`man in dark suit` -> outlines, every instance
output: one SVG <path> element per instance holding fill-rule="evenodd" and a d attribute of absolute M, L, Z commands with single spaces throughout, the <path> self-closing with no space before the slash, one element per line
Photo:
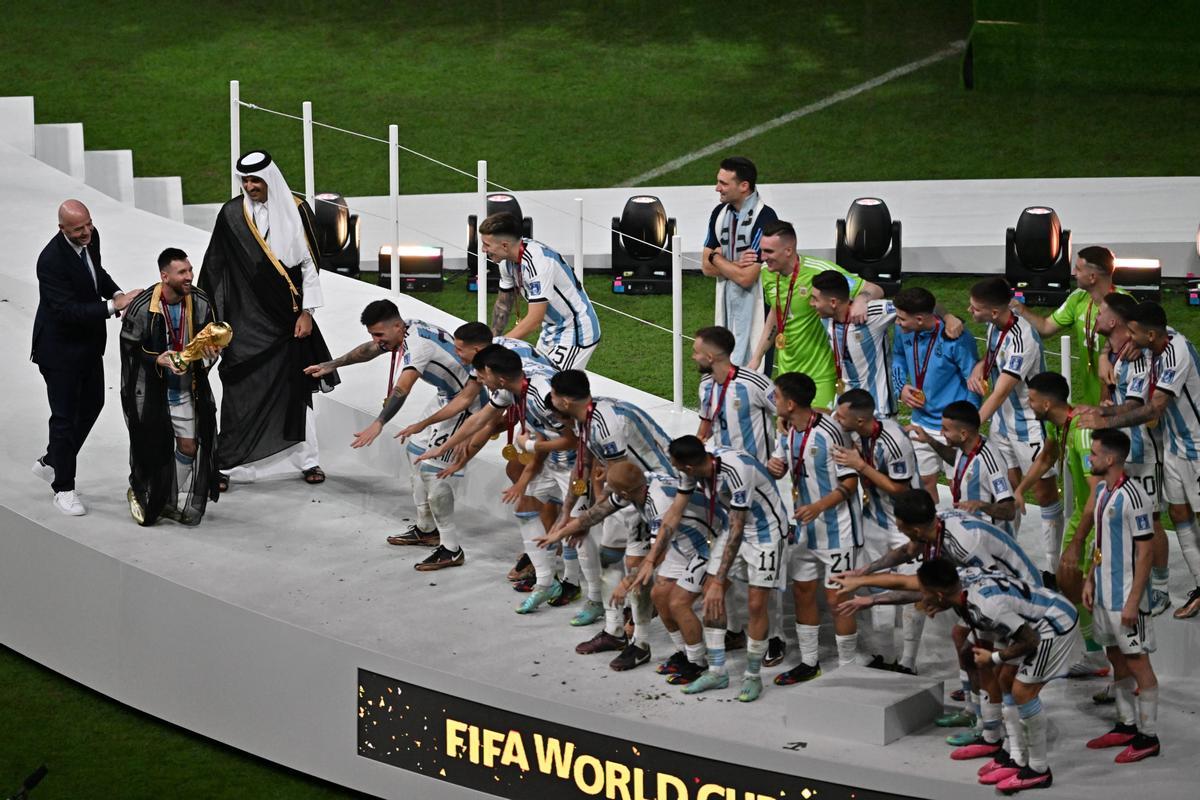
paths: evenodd
<path fill-rule="evenodd" d="M 87 512 L 75 491 L 76 457 L 104 404 L 103 356 L 107 335 L 104 320 L 117 316 L 141 290 L 123 293 L 101 265 L 99 239 L 86 206 L 76 200 L 67 200 L 58 209 L 59 233 L 45 246 L 38 259 L 39 305 L 35 316 L 31 360 L 38 364 L 45 382 L 51 412 L 47 452 L 33 464 L 34 473 L 50 483 L 55 493 L 54 505 L 65 514 L 79 516 Z"/>

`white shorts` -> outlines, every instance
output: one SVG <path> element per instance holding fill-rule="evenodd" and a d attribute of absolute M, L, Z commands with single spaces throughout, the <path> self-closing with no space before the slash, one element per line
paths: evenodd
<path fill-rule="evenodd" d="M 1010 438 L 997 436 L 988 440 L 995 448 L 1005 462 L 1008 469 L 1019 469 L 1022 475 L 1028 474 L 1038 454 L 1045 445 L 1044 441 L 1023 442 L 1017 441 Z M 1046 471 L 1043 478 L 1058 476 L 1057 465 L 1051 465 L 1050 469 Z"/>
<path fill-rule="evenodd" d="M 945 473 L 950 469 L 951 465 L 944 461 L 931 445 L 912 438 L 912 443 L 916 454 L 919 474 L 925 476 Z M 945 441 L 939 429 L 933 429 L 918 425 L 936 441 L 944 445 Z"/>
<path fill-rule="evenodd" d="M 676 585 L 693 594 L 699 594 L 704 579 L 707 571 L 708 558 L 695 554 L 689 557 L 673 546 L 668 546 L 666 555 L 658 568 L 658 575 L 662 578 L 675 581 Z"/>
<path fill-rule="evenodd" d="M 631 504 L 604 519 L 601 525 L 600 546 L 613 549 L 624 549 L 627 557 L 643 557 L 649 553 L 651 545 L 650 533 L 648 527 L 644 522 L 638 509 Z"/>
<path fill-rule="evenodd" d="M 1200 512 L 1200 463 L 1188 461 L 1185 457 L 1167 452 L 1163 457 L 1163 494 L 1168 504 L 1187 504 L 1194 513 Z"/>
<path fill-rule="evenodd" d="M 1126 463 L 1125 472 L 1132 479 L 1136 479 L 1153 504 L 1153 511 L 1157 514 L 1166 510 L 1166 502 L 1163 490 L 1163 472 L 1161 463 L 1156 461 L 1148 463 Z"/>
<path fill-rule="evenodd" d="M 1152 614 L 1139 611 L 1137 624 L 1133 627 L 1125 627 L 1121 622 L 1121 612 L 1097 608 L 1093 612 L 1093 640 L 1103 647 L 1118 647 L 1124 655 L 1150 654 L 1156 650 L 1155 635 Z"/>
<path fill-rule="evenodd" d="M 1036 650 L 1024 659 L 1016 674 L 1016 680 L 1028 685 L 1045 683 L 1053 679 L 1066 675 L 1073 660 L 1079 649 L 1081 641 L 1078 624 L 1066 634 L 1041 638 Z"/>
<path fill-rule="evenodd" d="M 731 579 L 743 581 L 754 587 L 777 589 L 783 586 L 785 572 L 785 544 L 783 540 L 772 543 L 747 542 L 744 538 L 727 576 Z M 716 574 L 720 564 L 720 558 L 711 558 L 707 567 L 707 574 Z"/>
<path fill-rule="evenodd" d="M 194 439 L 196 434 L 194 401 L 189 391 L 179 403 L 169 403 L 169 415 L 176 438 Z"/>
<path fill-rule="evenodd" d="M 569 496 L 572 471 L 568 465 L 555 465 L 548 460 L 543 463 L 542 469 L 530 482 L 526 490 L 526 495 L 545 503 L 561 504 L 564 498 Z"/>
<path fill-rule="evenodd" d="M 830 583 L 831 576 L 837 573 L 853 570 L 858 567 L 862 558 L 862 547 L 850 547 L 837 550 L 811 549 L 801 543 L 791 546 L 788 561 L 787 576 L 789 580 L 797 582 L 815 581 L 820 579 L 823 567 L 825 577 L 824 588 L 833 589 L 838 587 Z"/>
<path fill-rule="evenodd" d="M 535 349 L 540 354 L 546 358 L 557 370 L 566 370 L 571 369 L 584 370 L 597 348 L 598 342 L 586 347 L 582 347 L 572 344 L 551 342 L 539 339 Z"/>
<path fill-rule="evenodd" d="M 457 416 L 433 424 L 409 439 L 406 451 L 414 458 L 422 454 L 427 450 L 443 445 L 458 429 L 469 415 L 466 411 Z M 453 454 L 448 452 L 443 458 L 425 460 L 418 465 L 423 472 L 438 472 L 452 464 Z M 422 412 L 421 418 L 425 418 L 444 405 L 438 398 Z"/>

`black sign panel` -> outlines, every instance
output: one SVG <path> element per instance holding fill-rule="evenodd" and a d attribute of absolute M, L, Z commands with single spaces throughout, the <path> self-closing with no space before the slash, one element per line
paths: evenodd
<path fill-rule="evenodd" d="M 616 800 L 910 800 L 906 796 L 861 789 L 714 760 L 621 739 L 469 701 L 359 669 L 358 704 L 358 755 L 451 783 L 514 800 L 585 800 L 598 797 Z"/>

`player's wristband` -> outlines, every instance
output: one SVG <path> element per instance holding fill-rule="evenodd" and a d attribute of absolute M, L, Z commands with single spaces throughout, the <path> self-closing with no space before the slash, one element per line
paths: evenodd
<path fill-rule="evenodd" d="M 991 660 L 993 664 L 998 665 L 1002 663 L 1001 655 L 999 650 L 993 650 L 991 656 Z"/>
<path fill-rule="evenodd" d="M 710 253 L 707 260 L 710 264 L 714 264 L 714 258 L 719 254 L 717 250 L 713 249 Z"/>

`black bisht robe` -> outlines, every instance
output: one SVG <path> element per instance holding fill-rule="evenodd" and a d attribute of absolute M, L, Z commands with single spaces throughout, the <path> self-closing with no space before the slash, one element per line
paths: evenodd
<path fill-rule="evenodd" d="M 226 470 L 280 453 L 305 439 L 306 409 L 312 406 L 312 392 L 330 390 L 341 381 L 336 372 L 317 380 L 302 373 L 305 367 L 332 359 L 315 319 L 310 337 L 294 339 L 295 322 L 304 307 L 301 265 L 280 265 L 290 278 L 291 288 L 278 269 L 273 255 L 247 220 L 242 196 L 226 201 L 219 212 L 198 280 L 198 286 L 212 298 L 219 319 L 232 325 L 233 341 L 223 352 L 219 368 L 223 388 L 218 449 L 218 468 Z M 298 202 L 303 226 L 312 253 L 317 253 L 308 205 Z"/>
<path fill-rule="evenodd" d="M 188 366 L 194 404 L 197 447 L 189 486 L 178 487 L 175 464 L 176 436 L 171 422 L 167 394 L 167 371 L 154 362 L 169 347 L 160 284 L 141 293 L 125 311 L 120 337 L 122 406 L 130 437 L 130 486 L 144 512 L 144 525 L 151 525 L 161 516 L 169 516 L 187 524 L 200 524 L 208 499 L 217 500 L 216 439 L 216 407 L 208 377 L 208 368 L 202 360 Z M 212 304 L 202 291 L 194 289 L 184 305 L 186 341 L 215 319 Z M 177 509 L 177 499 L 182 491 L 188 495 Z M 191 309 L 190 324 L 186 317 L 189 301 Z"/>

